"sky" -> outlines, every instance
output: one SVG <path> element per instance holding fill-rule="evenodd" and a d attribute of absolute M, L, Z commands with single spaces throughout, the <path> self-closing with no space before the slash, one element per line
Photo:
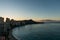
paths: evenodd
<path fill-rule="evenodd" d="M 17 20 L 18 18 L 18 20 L 25 19 L 37 19 L 35 20 L 39 19 L 37 20 L 43 19 L 47 19 L 60 20 L 60 0 L 0 0 L 0 16 L 6 18 L 7 17 L 12 18 Z"/>

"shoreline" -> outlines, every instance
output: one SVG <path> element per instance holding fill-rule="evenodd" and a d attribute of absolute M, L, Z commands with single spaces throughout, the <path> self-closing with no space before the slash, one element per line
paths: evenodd
<path fill-rule="evenodd" d="M 17 27 L 21 27 L 26 25 L 39 24 L 44 24 L 44 22 L 36 22 L 32 20 L 27 20 L 19 21 L 11 20 L 10 22 L 10 19 L 8 23 L 8 21 L 5 23 L 6 31 L 5 30 L 6 34 L 6 39 L 9 40 L 17 40 L 17 39 L 13 37 L 12 33 L 12 29 L 16 28 Z"/>
<path fill-rule="evenodd" d="M 14 36 L 13 38 L 12 31 L 11 29 L 9 32 L 8 39 L 11 40 L 17 40 Z"/>
<path fill-rule="evenodd" d="M 15 27 L 13 28 L 9 31 L 9 35 L 8 36 L 9 40 L 18 40 L 14 37 L 13 37 L 12 33 L 12 29 L 17 28 Z M 30 25 L 34 25 L 32 24 L 27 24 Z M 16 27 L 20 27 L 22 26 L 18 26 Z M 27 25 L 22 25 L 25 26 Z"/>

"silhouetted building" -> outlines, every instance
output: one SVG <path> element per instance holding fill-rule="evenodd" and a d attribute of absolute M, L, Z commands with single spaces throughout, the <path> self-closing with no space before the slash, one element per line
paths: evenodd
<path fill-rule="evenodd" d="M 10 24 L 10 18 L 6 18 L 6 22 L 4 24 L 4 31 L 6 32 L 10 30 L 11 29 Z"/>
<path fill-rule="evenodd" d="M 0 17 L 0 35 L 3 35 L 4 27 L 4 18 L 2 17 Z"/>
<path fill-rule="evenodd" d="M 0 24 L 3 24 L 4 22 L 4 18 L 2 17 L 0 17 Z"/>
<path fill-rule="evenodd" d="M 19 21 L 11 19 L 10 23 L 11 27 L 20 26 L 21 24 L 20 25 L 21 21 Z"/>

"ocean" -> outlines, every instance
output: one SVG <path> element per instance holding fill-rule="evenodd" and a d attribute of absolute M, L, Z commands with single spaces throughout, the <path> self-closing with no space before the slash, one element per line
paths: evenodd
<path fill-rule="evenodd" d="M 38 24 L 26 25 L 21 27 L 17 27 L 12 30 L 12 35 L 18 40 L 60 40 L 60 23 L 49 23 L 45 24 Z"/>

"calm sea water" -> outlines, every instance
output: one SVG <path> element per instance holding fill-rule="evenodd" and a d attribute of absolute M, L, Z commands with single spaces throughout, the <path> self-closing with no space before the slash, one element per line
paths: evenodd
<path fill-rule="evenodd" d="M 28 25 L 20 27 L 14 28 L 12 31 L 12 35 L 18 40 L 60 40 L 60 23 L 51 23 L 47 24 L 38 24 Z"/>

